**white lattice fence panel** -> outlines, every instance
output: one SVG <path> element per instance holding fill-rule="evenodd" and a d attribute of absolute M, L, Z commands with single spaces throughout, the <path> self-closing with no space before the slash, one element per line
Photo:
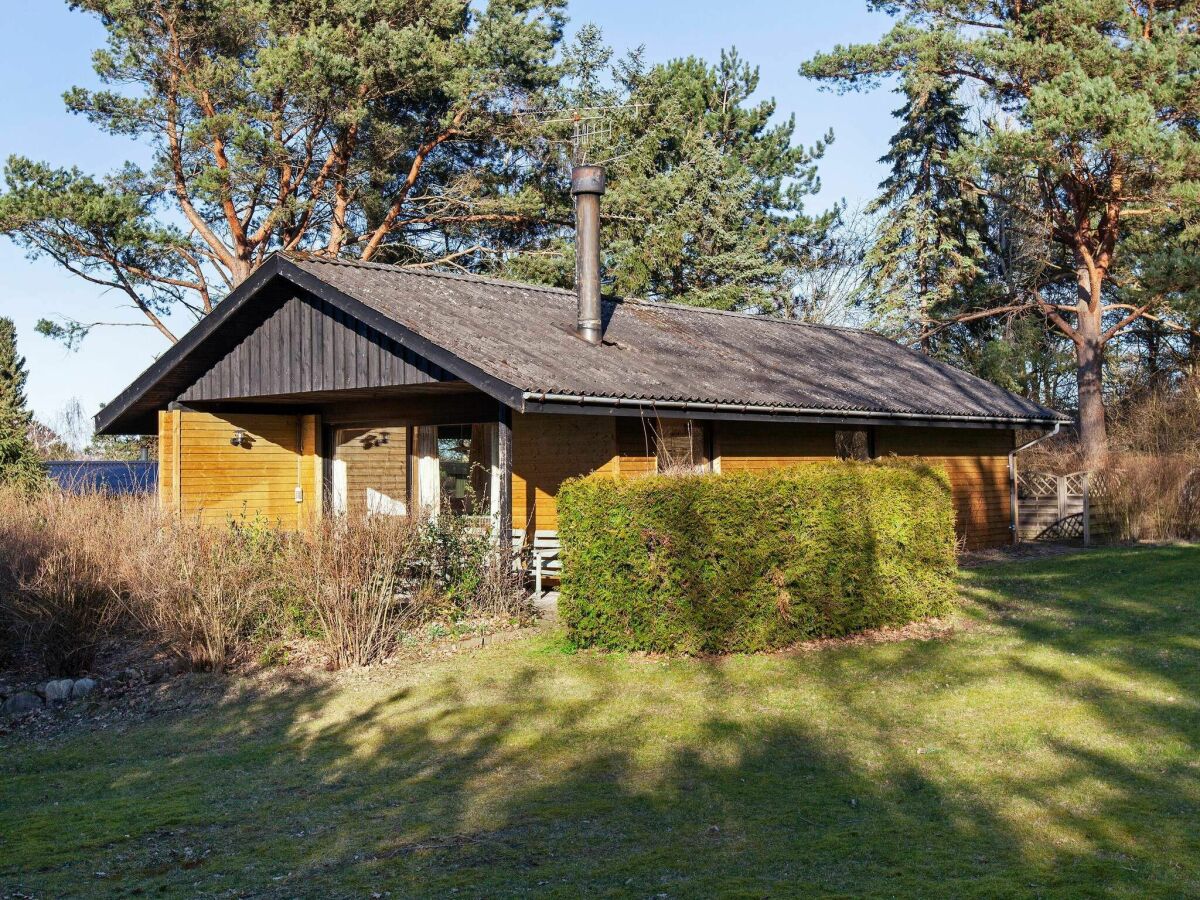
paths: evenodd
<path fill-rule="evenodd" d="M 1058 486 L 1058 476 L 1049 473 L 1039 472 L 1019 473 L 1018 484 L 1021 497 L 1033 499 L 1047 497 L 1057 497 Z"/>

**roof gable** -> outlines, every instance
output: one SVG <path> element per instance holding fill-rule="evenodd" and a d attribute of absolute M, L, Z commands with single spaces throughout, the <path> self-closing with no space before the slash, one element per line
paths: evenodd
<path fill-rule="evenodd" d="M 181 402 L 235 399 L 307 392 L 414 385 L 457 380 L 454 375 L 323 299 L 298 290 L 272 308 L 264 309 L 265 317 L 247 336 L 233 346 L 178 397 Z"/>

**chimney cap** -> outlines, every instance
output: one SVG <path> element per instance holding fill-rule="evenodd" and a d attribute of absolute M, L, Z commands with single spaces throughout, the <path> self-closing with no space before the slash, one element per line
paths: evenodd
<path fill-rule="evenodd" d="M 598 165 L 573 166 L 571 174 L 571 195 L 586 194 L 605 194 L 605 171 L 603 167 Z"/>

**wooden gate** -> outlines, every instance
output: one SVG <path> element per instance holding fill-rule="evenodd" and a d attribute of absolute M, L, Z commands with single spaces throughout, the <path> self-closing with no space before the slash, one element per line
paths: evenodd
<path fill-rule="evenodd" d="M 1081 539 L 1085 545 L 1090 544 L 1095 523 L 1093 505 L 1094 484 L 1089 472 L 1082 471 L 1063 475 L 1040 472 L 1021 473 L 1018 477 L 1017 490 L 1017 512 L 1018 536 L 1020 540 L 1060 540 Z"/>

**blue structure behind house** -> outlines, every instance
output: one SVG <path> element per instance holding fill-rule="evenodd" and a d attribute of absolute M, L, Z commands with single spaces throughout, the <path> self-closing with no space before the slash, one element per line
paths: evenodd
<path fill-rule="evenodd" d="M 50 462 L 46 464 L 48 476 L 64 490 L 73 493 L 81 493 L 102 491 L 118 495 L 136 495 L 149 493 L 157 490 L 158 476 L 158 463 L 146 461 L 113 461 L 73 460 Z"/>

